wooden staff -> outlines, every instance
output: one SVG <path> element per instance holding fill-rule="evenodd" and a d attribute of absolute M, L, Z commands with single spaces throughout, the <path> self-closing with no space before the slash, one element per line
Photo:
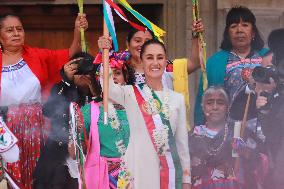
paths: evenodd
<path fill-rule="evenodd" d="M 81 44 L 82 52 L 87 52 L 87 49 L 85 39 L 85 35 L 84 28 L 80 28 L 81 40 Z M 77 0 L 79 11 L 79 12 L 82 16 L 83 12 L 83 0 Z"/>
<path fill-rule="evenodd" d="M 104 115 L 104 124 L 106 125 L 108 122 L 108 107 L 109 89 L 109 49 L 103 49 L 103 97 Z M 107 38 L 109 37 L 109 32 L 105 21 L 104 20 L 103 27 L 103 36 Z"/>
<path fill-rule="evenodd" d="M 243 118 L 241 123 L 240 136 L 242 138 L 243 138 L 244 134 L 247 124 L 247 119 L 249 107 L 250 102 L 251 98 L 251 93 L 248 94 L 248 95 L 246 104 Z M 235 172 L 239 172 L 240 170 L 240 157 L 238 156 L 236 157 L 235 166 Z"/>
<path fill-rule="evenodd" d="M 206 58 L 207 60 L 206 46 L 204 34 L 205 33 L 198 33 L 199 45 L 199 60 L 202 73 L 203 83 L 203 90 L 206 90 L 208 85 L 206 69 Z M 192 9 L 193 21 L 197 22 L 196 21 L 200 18 L 199 4 L 198 0 L 192 0 Z"/>

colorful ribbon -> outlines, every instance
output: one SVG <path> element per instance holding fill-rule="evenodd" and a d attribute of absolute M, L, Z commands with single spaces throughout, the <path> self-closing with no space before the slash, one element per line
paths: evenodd
<path fill-rule="evenodd" d="M 109 32 L 112 38 L 113 43 L 114 51 L 118 51 L 118 42 L 116 37 L 116 33 L 114 25 L 113 17 L 110 5 L 107 1 L 103 1 L 103 13 L 105 22 L 107 26 Z"/>
<path fill-rule="evenodd" d="M 158 39 L 161 40 L 161 37 L 165 35 L 166 33 L 166 32 L 154 24 L 139 13 L 131 7 L 127 1 L 125 0 L 117 0 L 119 3 L 120 4 L 125 8 L 134 16 L 144 25 L 150 30 L 151 30 Z"/>

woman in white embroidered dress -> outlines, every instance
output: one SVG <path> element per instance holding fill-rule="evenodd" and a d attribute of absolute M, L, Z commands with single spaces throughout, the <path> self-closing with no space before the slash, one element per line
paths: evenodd
<path fill-rule="evenodd" d="M 69 49 L 59 50 L 40 49 L 31 47 L 25 44 L 25 32 L 20 18 L 15 15 L 7 14 L 0 17 L 0 66 L 1 70 L 0 75 L 0 108 L 8 110 L 5 114 L 6 119 L 6 123 L 9 128 L 15 135 L 18 139 L 18 145 L 20 149 L 20 159 L 15 163 L 7 165 L 7 169 L 21 188 L 28 189 L 32 189 L 32 177 L 35 166 L 40 154 L 41 147 L 43 146 L 43 136 L 46 134 L 44 130 L 44 123 L 42 113 L 42 107 L 41 105 L 42 97 L 49 92 L 50 85 L 61 80 L 59 72 L 63 65 L 75 53 L 81 51 L 80 46 L 80 28 L 86 29 L 88 25 L 85 15 L 78 15 L 75 22 L 74 35 L 73 41 Z"/>
<path fill-rule="evenodd" d="M 129 144 L 124 158 L 128 169 L 133 179 L 132 183 L 128 183 L 130 188 L 141 189 L 162 189 L 169 188 L 174 189 L 185 188 L 189 188 L 191 179 L 190 174 L 190 161 L 188 145 L 188 133 L 186 127 L 186 121 L 184 97 L 180 94 L 168 89 L 162 85 L 162 78 L 167 62 L 166 51 L 164 45 L 157 40 L 149 40 L 141 47 L 141 58 L 146 79 L 146 83 L 133 86 L 123 86 L 115 84 L 111 78 L 110 80 L 109 93 L 110 99 L 124 106 L 129 120 L 130 134 Z"/>

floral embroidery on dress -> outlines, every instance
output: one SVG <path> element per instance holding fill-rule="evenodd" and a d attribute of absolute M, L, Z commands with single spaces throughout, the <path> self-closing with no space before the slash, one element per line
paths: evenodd
<path fill-rule="evenodd" d="M 7 66 L 3 66 L 2 68 L 2 72 L 10 72 L 15 71 L 20 69 L 26 65 L 26 63 L 22 58 L 18 63 L 11 65 Z"/>

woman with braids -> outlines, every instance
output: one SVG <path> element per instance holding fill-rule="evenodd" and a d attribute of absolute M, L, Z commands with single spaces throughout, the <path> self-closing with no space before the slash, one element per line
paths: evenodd
<path fill-rule="evenodd" d="M 80 28 L 86 29 L 88 25 L 85 15 L 78 15 L 75 22 L 73 42 L 68 49 L 60 50 L 53 50 L 36 48 L 28 46 L 25 42 L 25 32 L 21 21 L 18 16 L 10 14 L 0 15 L 0 66 L 1 70 L 0 75 L 1 86 L 0 97 L 0 109 L 6 109 L 6 123 L 10 130 L 14 133 L 18 140 L 18 145 L 20 149 L 20 156 L 19 161 L 11 164 L 7 164 L 7 169 L 17 183 L 24 189 L 32 189 L 32 175 L 38 159 L 40 155 L 40 151 L 43 146 L 45 133 L 44 121 L 42 113 L 42 101 L 50 91 L 50 87 L 55 83 L 61 80 L 59 72 L 64 63 L 77 52 L 81 52 L 80 43 Z"/>
<path fill-rule="evenodd" d="M 217 189 L 221 188 L 228 189 L 257 189 L 259 184 L 262 184 L 263 175 L 265 174 L 265 168 L 262 163 L 262 158 L 267 157 L 260 153 L 262 149 L 263 145 L 257 138 L 254 133 L 247 129 L 243 138 L 234 139 L 234 123 L 228 120 L 229 97 L 222 87 L 210 86 L 204 93 L 202 100 L 202 106 L 205 117 L 206 123 L 202 125 L 195 126 L 189 137 L 189 141 L 192 173 L 192 189 Z M 240 164 L 236 163 L 236 159 L 232 157 L 232 150 L 239 154 Z"/>

